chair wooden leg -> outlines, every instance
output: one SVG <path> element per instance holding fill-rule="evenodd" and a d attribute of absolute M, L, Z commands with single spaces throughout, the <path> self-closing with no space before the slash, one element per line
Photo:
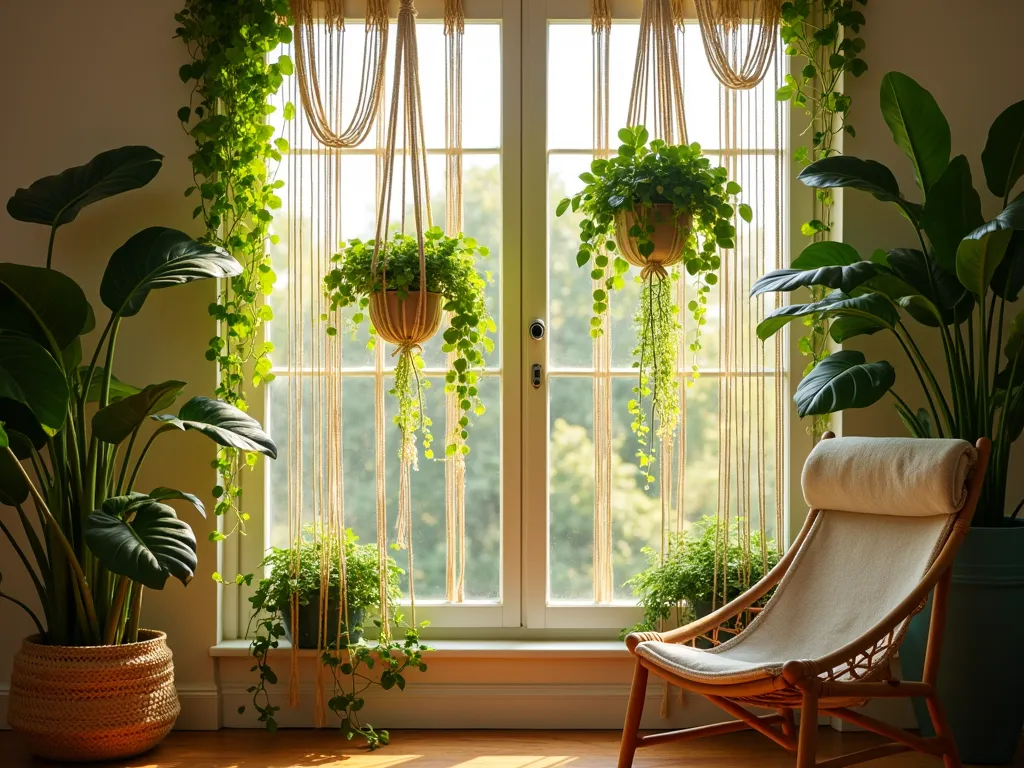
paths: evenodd
<path fill-rule="evenodd" d="M 622 735 L 618 764 L 617 768 L 631 768 L 638 742 L 638 733 L 646 696 L 648 676 L 648 671 L 638 659 L 635 667 Z"/>
<path fill-rule="evenodd" d="M 816 691 L 804 691 L 802 700 L 796 764 L 796 768 L 813 768 L 816 763 L 816 753 L 818 729 L 818 697 Z"/>
<path fill-rule="evenodd" d="M 951 729 L 945 716 L 944 709 L 936 694 L 926 697 L 926 702 L 936 735 L 944 741 L 943 763 L 945 768 L 963 768 Z"/>
<path fill-rule="evenodd" d="M 784 735 L 792 737 L 796 735 L 796 728 L 792 709 L 783 707 L 778 710 L 783 719 L 781 725 Z"/>

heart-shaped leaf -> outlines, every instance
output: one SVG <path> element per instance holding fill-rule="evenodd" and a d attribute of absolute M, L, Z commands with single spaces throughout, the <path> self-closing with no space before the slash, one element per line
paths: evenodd
<path fill-rule="evenodd" d="M 932 95 L 909 76 L 899 72 L 889 72 L 882 79 L 880 100 L 882 114 L 892 133 L 894 141 L 912 162 L 917 183 L 923 192 L 928 194 L 948 166 L 951 152 L 951 135 L 948 123 Z"/>
<path fill-rule="evenodd" d="M 847 266 L 861 261 L 861 257 L 855 248 L 843 242 L 825 241 L 810 243 L 791 264 L 794 269 L 811 269 L 830 266 Z"/>
<path fill-rule="evenodd" d="M 0 404 L 6 399 L 24 405 L 47 434 L 54 435 L 64 426 L 69 399 L 69 392 L 63 371 L 41 345 L 29 338 L 8 334 L 0 334 Z"/>
<path fill-rule="evenodd" d="M 117 444 L 128 438 L 135 429 L 141 425 L 148 416 L 170 406 L 180 394 L 185 385 L 182 381 L 170 380 L 159 384 L 149 385 L 139 392 L 125 397 L 102 408 L 95 413 L 92 420 L 93 435 L 100 440 L 108 443 Z"/>
<path fill-rule="evenodd" d="M 12 331 L 29 336 L 54 352 L 65 349 L 85 331 L 92 317 L 91 309 L 81 288 L 73 279 L 56 270 L 12 263 L 0 263 L 0 330 Z"/>
<path fill-rule="evenodd" d="M 1014 230 L 1006 228 L 997 218 L 971 233 L 961 241 L 957 252 L 956 261 L 957 276 L 962 284 L 977 297 L 985 297 L 995 272 L 1005 254 Z"/>
<path fill-rule="evenodd" d="M 84 165 L 68 169 L 56 175 L 39 179 L 27 189 L 18 189 L 7 203 L 7 211 L 16 220 L 47 225 L 55 227 L 71 222 L 85 206 L 114 195 L 142 187 L 155 177 L 161 166 L 162 156 L 153 149 L 143 146 L 127 146 L 101 153 Z"/>
<path fill-rule="evenodd" d="M 753 285 L 750 291 L 751 297 L 767 292 L 789 292 L 801 287 L 818 286 L 838 290 L 847 294 L 881 272 L 880 267 L 872 262 L 858 261 L 846 266 L 829 266 L 803 270 L 799 269 L 784 269 L 772 271 L 758 279 Z"/>
<path fill-rule="evenodd" d="M 230 277 L 241 273 L 242 267 L 231 255 L 218 246 L 193 240 L 184 232 L 164 227 L 150 227 L 134 235 L 113 253 L 104 273 L 100 288 L 100 295 L 104 305 L 114 313 L 122 317 L 133 316 L 141 310 L 149 291 L 178 285 L 201 279 Z"/>
<path fill-rule="evenodd" d="M 984 223 L 979 195 L 973 186 L 969 163 L 965 155 L 959 155 L 951 161 L 946 169 L 928 192 L 921 223 L 932 245 L 932 255 L 950 275 L 956 275 L 956 253 L 962 239 Z"/>
<path fill-rule="evenodd" d="M 193 398 L 183 405 L 176 417 L 168 414 L 152 416 L 157 420 L 174 426 L 182 430 L 195 430 L 201 432 L 220 445 L 263 454 L 275 459 L 277 455 L 277 447 L 273 440 L 263 430 L 258 421 L 226 402 L 200 396 Z"/>
<path fill-rule="evenodd" d="M 202 517 L 206 517 L 205 505 L 196 495 L 174 489 L 163 487 L 158 487 L 149 492 L 148 497 L 153 500 L 160 501 L 175 499 L 187 501 L 197 510 Z"/>
<path fill-rule="evenodd" d="M 841 350 L 822 360 L 798 385 L 794 397 L 799 417 L 827 414 L 850 408 L 866 407 L 878 401 L 895 383 L 895 371 L 887 361 L 867 363 L 861 351 Z"/>
<path fill-rule="evenodd" d="M 998 116 L 990 128 L 987 141 L 981 157 L 988 188 L 997 197 L 1004 198 L 1010 193 L 1024 172 L 1024 101 L 1019 101 L 1006 109 Z"/>
<path fill-rule="evenodd" d="M 84 525 L 85 541 L 102 565 L 113 573 L 125 576 L 147 587 L 162 590 L 168 577 L 173 576 L 186 585 L 191 581 L 198 563 L 196 538 L 191 528 L 178 518 L 172 507 L 152 500 L 139 501 L 136 495 L 111 498 L 89 516 Z"/>

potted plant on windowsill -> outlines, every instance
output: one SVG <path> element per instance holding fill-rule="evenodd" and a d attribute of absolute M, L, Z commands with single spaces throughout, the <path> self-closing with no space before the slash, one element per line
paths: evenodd
<path fill-rule="evenodd" d="M 1012 105 L 995 119 L 980 157 L 987 188 L 1002 204 L 1002 213 L 986 223 L 966 156 L 952 157 L 949 125 L 931 94 L 906 75 L 893 71 L 882 79 L 881 110 L 896 143 L 910 159 L 923 200 L 919 203 L 905 198 L 890 170 L 878 162 L 847 156 L 822 159 L 802 170 L 799 180 L 815 188 L 849 187 L 896 206 L 909 223 L 912 246 L 876 251 L 868 261 L 843 243 L 815 243 L 803 251 L 791 268 L 768 273 L 755 284 L 752 294 L 817 286 L 830 291 L 820 302 L 782 306 L 760 324 L 758 335 L 766 339 L 794 318 L 817 312 L 831 318 L 831 337 L 838 343 L 874 333 L 891 334 L 907 357 L 913 377 L 896 391 L 896 372 L 887 360 L 869 362 L 861 351 L 841 350 L 826 358 L 800 383 L 794 398 L 801 417 L 869 406 L 888 394 L 909 432 L 916 437 L 991 438 L 994 444 L 985 483 L 970 532 L 954 566 L 939 690 L 964 762 L 1008 763 L 1016 750 L 1024 717 L 1024 703 L 1016 693 L 1024 686 L 1024 674 L 1016 658 L 1024 633 L 1024 527 L 1015 519 L 1024 501 L 1006 518 L 1010 450 L 1024 427 L 1024 313 L 1010 316 L 1024 286 L 1024 193 L 1011 197 L 1024 171 L 1024 101 Z M 904 672 L 911 679 L 920 679 L 929 610 L 914 618 L 901 653 Z M 943 356 L 926 355 L 916 340 L 927 332 Z M 987 634 L 979 647 L 978 630 L 999 615 L 999 632 Z M 926 408 L 911 405 L 919 386 Z M 923 730 L 931 719 L 918 713 Z"/>
<path fill-rule="evenodd" d="M 422 655 L 430 649 L 419 641 L 419 627 L 407 627 L 401 640 L 377 638 L 368 644 L 363 638 L 363 621 L 380 602 L 380 573 L 377 544 L 359 545 L 357 536 L 348 528 L 344 534 L 344 554 L 346 589 L 342 605 L 340 566 L 341 537 L 307 526 L 298 545 L 287 549 L 272 549 L 261 565 L 271 569 L 250 599 L 253 609 L 250 625 L 256 629 L 250 647 L 260 682 L 251 689 L 254 709 L 269 731 L 276 731 L 278 706 L 272 704 L 267 687 L 278 681 L 268 658 L 283 637 L 301 648 L 319 649 L 322 653 L 320 661 L 332 674 L 334 691 L 326 706 L 337 716 L 342 730 L 349 739 L 357 735 L 365 739 L 371 749 L 388 744 L 390 734 L 360 720 L 366 690 L 371 687 L 404 690 L 409 670 L 427 671 Z M 396 605 L 402 596 L 398 581 L 404 572 L 389 555 L 387 587 L 389 605 Z M 322 571 L 326 565 L 328 576 L 326 626 L 321 626 L 321 597 Z M 374 616 L 372 625 L 380 630 L 382 617 Z M 400 624 L 403 616 L 396 612 L 389 619 Z M 298 616 L 291 615 L 293 603 L 298 605 Z"/>
<path fill-rule="evenodd" d="M 704 516 L 691 530 L 673 534 L 669 537 L 667 551 L 663 554 L 648 546 L 643 551 L 648 560 L 648 568 L 626 582 L 633 590 L 644 612 L 643 620 L 622 631 L 623 638 L 631 632 L 660 631 L 664 622 L 679 626 L 709 614 L 713 605 L 719 608 L 759 581 L 778 561 L 779 553 L 773 540 L 764 541 L 761 531 L 751 531 L 748 547 L 741 544 L 740 519 L 730 520 L 729 533 L 725 535 L 724 526 L 713 516 Z M 724 562 L 728 565 L 716 584 L 716 559 L 719 566 Z M 726 642 L 732 635 L 718 637 L 718 642 Z M 738 622 L 750 618 L 745 615 L 740 615 Z M 767 602 L 770 593 L 760 603 Z"/>
<path fill-rule="evenodd" d="M 161 413 L 179 397 L 186 383 L 173 380 L 138 388 L 118 379 L 113 372 L 115 345 L 121 321 L 139 314 L 150 291 L 203 279 L 231 277 L 242 268 L 225 250 L 164 227 L 148 227 L 129 238 L 110 258 L 100 284 L 100 298 L 108 314 L 89 364 L 82 365 L 82 338 L 96 329 L 96 317 L 79 284 L 52 267 L 55 234 L 88 204 L 146 185 L 160 169 L 162 157 L 149 147 L 130 146 L 101 153 L 89 163 L 40 180 L 14 194 L 6 208 L 14 219 L 48 226 L 51 233 L 44 267 L 0 262 L 0 503 L 12 509 L 0 510 L 0 529 L 13 547 L 36 590 L 42 617 L 14 595 L 0 594 L 29 614 L 39 633 L 25 640 L 13 663 L 8 720 L 38 756 L 64 761 L 111 759 L 137 754 L 157 744 L 171 728 L 179 711 L 166 635 L 138 627 L 144 588 L 162 589 L 170 576 L 188 585 L 197 566 L 195 534 L 167 501 L 183 501 L 205 516 L 204 504 L 191 493 L 160 486 L 144 494 L 135 490 L 139 472 L 154 441 L 169 432 L 195 431 L 222 445 L 276 457 L 276 447 L 255 420 L 225 402 L 194 396 L 173 415 Z"/>
<path fill-rule="evenodd" d="M 448 436 L 445 455 L 467 454 L 471 416 L 485 412 L 478 390 L 478 378 L 483 369 L 485 356 L 495 345 L 488 335 L 497 329 L 486 308 L 484 292 L 490 274 L 481 275 L 476 268 L 476 257 L 486 257 L 490 251 L 466 236 L 446 236 L 440 228 L 433 227 L 424 232 L 424 253 L 427 277 L 426 286 L 421 285 L 419 245 L 415 237 L 395 233 L 381 249 L 377 267 L 373 262 L 375 241 L 349 240 L 331 260 L 337 264 L 323 279 L 331 312 L 352 307 L 351 325 L 358 326 L 369 319 L 372 349 L 378 336 L 398 347 L 392 395 L 398 399 L 399 410 L 394 420 L 402 433 L 401 456 L 415 462 L 415 433 L 421 433 L 425 457 L 433 459 L 431 423 L 423 408 L 423 390 L 431 384 L 418 373 L 424 367 L 420 347 L 441 328 L 443 312 L 448 316 L 441 349 L 451 357 L 445 381 L 446 390 L 456 393 L 460 409 L 460 431 Z M 327 334 L 338 334 L 336 325 L 328 325 Z"/>
<path fill-rule="evenodd" d="M 698 144 L 668 145 L 660 140 L 649 141 L 648 129 L 640 125 L 618 131 L 622 144 L 613 158 L 597 158 L 580 178 L 586 185 L 582 191 L 559 202 L 555 215 L 580 211 L 580 245 L 576 258 L 579 268 L 589 269 L 594 285 L 591 336 L 601 336 L 611 293 L 623 288 L 630 266 L 641 270 L 636 279 L 643 287 L 636 314 L 637 338 L 633 365 L 639 373 L 628 408 L 633 417 L 632 428 L 640 445 L 639 464 L 649 483 L 653 481 L 657 439 L 672 439 L 679 415 L 677 348 L 682 328 L 672 282 L 680 278 L 680 267 L 695 280 L 695 296 L 686 307 L 694 319 L 696 332 L 688 347 L 694 355 L 693 376 L 697 375 L 696 355 L 701 348 L 701 328 L 706 322 L 707 295 L 716 281 L 720 263 L 719 248 L 734 248 L 736 209 L 731 202 L 742 189 L 728 178 L 725 168 L 713 168 Z M 739 204 L 738 213 L 748 223 L 752 217 L 750 206 Z M 650 397 L 650 418 L 643 404 Z"/>

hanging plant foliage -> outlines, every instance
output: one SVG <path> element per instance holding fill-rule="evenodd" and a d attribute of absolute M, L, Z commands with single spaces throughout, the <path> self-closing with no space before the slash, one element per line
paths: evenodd
<path fill-rule="evenodd" d="M 191 60 L 178 70 L 181 81 L 194 84 L 189 103 L 178 110 L 177 116 L 196 146 L 191 158 L 194 182 L 184 194 L 198 200 L 192 216 L 201 220 L 205 229 L 201 240 L 224 247 L 243 266 L 239 275 L 223 281 L 216 301 L 210 304 L 209 313 L 218 322 L 218 333 L 211 338 L 205 357 L 218 365 L 217 396 L 244 411 L 248 409 L 246 389 L 272 380 L 270 353 L 274 346 L 260 335 L 261 325 L 274 316 L 266 300 L 276 282 L 266 244 L 277 240 L 269 234 L 272 212 L 283 204 L 277 192 L 285 183 L 272 177 L 267 165 L 278 162 L 288 148 L 286 139 L 276 138 L 265 117 L 274 109 L 267 102 L 294 68 L 289 56 L 270 56 L 279 44 L 292 42 L 289 0 L 187 0 L 182 11 L 175 15 L 177 36 L 185 43 Z M 244 529 L 247 516 L 240 509 L 239 474 L 243 466 L 255 467 L 257 454 L 224 447 L 213 464 L 221 480 L 214 490 L 216 515 L 236 514 L 226 533 Z M 291 119 L 295 108 L 287 105 L 284 118 Z M 225 534 L 215 530 L 210 538 L 221 540 Z M 235 582 L 250 581 L 252 576 L 238 575 Z"/>
<path fill-rule="evenodd" d="M 559 202 L 555 215 L 582 211 L 577 264 L 605 286 L 594 290 L 591 335 L 599 337 L 611 292 L 622 289 L 631 266 L 641 268 L 635 279 L 643 285 L 636 316 L 637 336 L 633 367 L 638 369 L 638 380 L 628 405 L 639 446 L 638 459 L 649 483 L 654 481 L 655 439 L 672 438 L 679 416 L 677 349 L 682 328 L 672 283 L 681 277 L 680 267 L 694 280 L 695 296 L 686 306 L 694 319 L 696 332 L 688 348 L 693 355 L 692 378 L 699 376 L 696 356 L 702 347 L 701 329 L 706 323 L 707 295 L 718 279 L 719 248 L 733 248 L 736 231 L 733 221 L 737 212 L 748 223 L 753 215 L 748 204 L 733 205 L 742 188 L 728 179 L 726 169 L 712 166 L 697 144 L 669 145 L 658 139 L 651 141 L 644 125 L 618 131 L 621 144 L 615 157 L 596 159 L 580 178 L 587 184 L 582 191 Z M 649 399 L 650 418 L 644 403 Z"/>
<path fill-rule="evenodd" d="M 484 293 L 491 274 L 477 272 L 476 258 L 489 256 L 489 250 L 466 236 L 447 237 L 439 227 L 432 227 L 423 234 L 427 284 L 422 285 L 417 238 L 397 233 L 381 248 L 376 276 L 373 267 L 374 241 L 349 240 L 332 259 L 338 265 L 323 278 L 331 312 L 354 307 L 349 325 L 353 329 L 370 320 L 370 347 L 374 348 L 378 337 L 396 346 L 395 384 L 390 393 L 398 400 L 399 410 L 394 419 L 402 434 L 402 457 L 416 460 L 415 434 L 420 433 L 426 458 L 433 458 L 431 422 L 423 407 L 423 392 L 431 383 L 419 374 L 424 365 L 420 347 L 441 328 L 442 312 L 448 313 L 448 324 L 443 333 L 442 351 L 452 354 L 445 380 L 446 391 L 455 393 L 461 407 L 461 440 L 447 443 L 445 456 L 469 453 L 467 441 L 472 416 L 484 414 L 484 405 L 478 391 L 479 376 L 485 366 L 485 355 L 494 350 L 494 340 L 487 335 L 497 328 L 486 307 Z M 337 335 L 338 327 L 329 325 L 327 334 Z M 420 290 L 428 291 L 420 307 Z"/>

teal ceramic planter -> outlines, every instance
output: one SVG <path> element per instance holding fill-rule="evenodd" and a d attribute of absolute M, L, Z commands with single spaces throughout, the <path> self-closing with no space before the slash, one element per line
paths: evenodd
<path fill-rule="evenodd" d="M 1024 644 L 1024 525 L 1017 524 L 1001 528 L 972 527 L 955 561 L 938 685 L 940 698 L 944 705 L 963 763 L 999 764 L 1012 762 L 1024 724 L 1024 666 L 1020 663 Z M 921 680 L 931 609 L 931 601 L 912 621 L 900 652 L 904 680 Z M 923 735 L 934 735 L 924 700 L 914 700 L 915 714 Z"/>

